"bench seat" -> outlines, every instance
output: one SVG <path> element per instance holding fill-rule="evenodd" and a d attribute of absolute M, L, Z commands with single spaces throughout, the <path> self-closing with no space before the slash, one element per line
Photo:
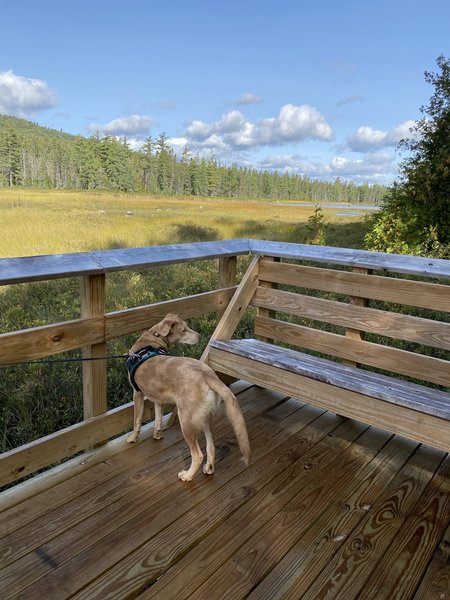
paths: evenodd
<path fill-rule="evenodd" d="M 442 312 L 450 312 L 449 296 L 450 286 L 435 282 L 392 277 L 382 273 L 375 274 L 364 268 L 353 268 L 352 272 L 334 268 L 272 261 L 256 256 L 248 268 L 214 331 L 203 357 L 215 371 L 294 397 L 323 409 L 450 452 L 450 362 L 447 357 L 450 350 L 450 324 Z M 256 308 L 253 324 L 253 338 L 233 339 L 245 310 L 250 306 Z M 417 314 L 409 308 L 426 306 L 430 311 Z M 332 325 L 331 331 L 317 327 L 317 321 Z M 401 348 L 390 339 L 406 342 Z M 370 341 L 365 339 L 366 332 L 374 335 Z M 405 305 L 405 309 L 397 310 L 397 304 Z M 434 354 L 433 349 L 439 349 L 439 357 Z"/>
<path fill-rule="evenodd" d="M 210 361 L 214 369 L 220 370 L 222 366 L 221 352 L 231 353 L 235 358 L 233 362 L 235 366 L 229 374 L 239 376 L 240 372 L 239 363 L 246 359 L 263 363 L 266 368 L 272 367 L 342 389 L 394 405 L 415 411 L 424 415 L 436 417 L 440 420 L 448 421 L 450 426 L 450 394 L 446 392 L 366 370 L 341 364 L 337 362 L 254 339 L 239 339 L 235 340 L 210 340 Z M 280 380 L 277 385 L 278 390 L 283 388 L 282 372 L 280 372 Z M 246 368 L 240 375 L 244 378 L 249 375 Z M 302 398 L 302 388 L 299 383 L 298 397 Z"/>

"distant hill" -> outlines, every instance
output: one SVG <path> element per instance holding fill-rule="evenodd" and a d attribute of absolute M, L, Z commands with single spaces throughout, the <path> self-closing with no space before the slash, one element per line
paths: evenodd
<path fill-rule="evenodd" d="M 70 139 L 74 139 L 76 136 L 54 129 L 45 127 L 24 119 L 6 115 L 0 115 L 0 131 L 8 128 L 13 129 L 19 133 L 26 135 L 56 136 L 61 136 Z"/>
<path fill-rule="evenodd" d="M 30 187 L 122 191 L 154 194 L 254 198 L 324 202 L 380 203 L 386 192 L 385 186 L 376 185 L 358 185 L 337 179 L 333 182 L 313 180 L 309 178 L 287 173 L 268 172 L 246 167 L 221 165 L 212 155 L 209 159 L 194 155 L 186 148 L 181 159 L 177 158 L 168 144 L 166 135 L 162 133 L 156 139 L 148 137 L 139 151 L 131 150 L 126 139 L 118 139 L 112 136 L 97 136 L 87 137 L 70 134 L 42 126 L 27 120 L 0 114 L 0 188 L 19 186 Z"/>

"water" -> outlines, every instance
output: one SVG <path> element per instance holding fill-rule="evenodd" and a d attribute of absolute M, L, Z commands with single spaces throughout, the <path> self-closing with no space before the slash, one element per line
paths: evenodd
<path fill-rule="evenodd" d="M 376 205 L 359 204 L 347 203 L 321 203 L 303 202 L 285 203 L 277 202 L 277 204 L 285 206 L 294 206 L 309 207 L 314 208 L 315 206 L 319 206 L 322 208 L 326 208 L 347 209 L 352 212 L 341 212 L 336 214 L 359 214 L 358 210 L 359 211 L 371 211 L 380 210 L 381 207 Z"/>

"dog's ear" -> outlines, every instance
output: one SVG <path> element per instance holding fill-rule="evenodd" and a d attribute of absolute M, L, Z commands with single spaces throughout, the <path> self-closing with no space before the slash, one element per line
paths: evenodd
<path fill-rule="evenodd" d="M 161 324 L 160 331 L 160 335 L 163 337 L 167 337 L 169 334 L 171 329 L 176 322 L 177 322 L 178 318 L 177 316 L 172 314 L 168 314 L 164 319 Z"/>

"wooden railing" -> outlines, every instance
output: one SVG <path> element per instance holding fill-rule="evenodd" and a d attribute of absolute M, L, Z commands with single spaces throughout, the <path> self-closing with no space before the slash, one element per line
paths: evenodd
<path fill-rule="evenodd" d="M 254 253 L 273 260 L 274 269 L 278 260 L 282 259 L 350 267 L 357 272 L 363 270 L 385 271 L 442 280 L 450 280 L 450 261 L 369 252 L 357 250 L 241 239 L 237 240 L 85 253 L 44 256 L 0 260 L 0 285 L 7 285 L 72 277 L 80 277 L 81 314 L 79 319 L 18 331 L 0 334 L 0 367 L 46 357 L 82 348 L 84 358 L 96 358 L 106 355 L 106 342 L 122 336 L 140 331 L 161 319 L 168 312 L 174 312 L 185 318 L 223 312 L 235 290 L 237 257 Z M 132 404 L 128 403 L 113 410 L 107 410 L 106 361 L 99 360 L 83 362 L 83 386 L 84 418 L 82 422 L 0 455 L 0 486 L 18 479 L 104 441 L 126 430 L 132 423 Z M 126 270 L 143 269 L 178 263 L 187 263 L 199 260 L 218 260 L 218 288 L 199 294 L 110 313 L 106 312 L 105 280 L 109 273 Z M 364 293 L 355 289 L 353 303 L 364 306 Z M 450 298 L 448 292 L 442 299 L 442 308 L 449 310 Z M 348 336 L 360 338 L 361 332 L 350 327 Z M 426 298 L 422 304 L 429 308 L 439 309 L 439 306 L 428 306 Z"/>

